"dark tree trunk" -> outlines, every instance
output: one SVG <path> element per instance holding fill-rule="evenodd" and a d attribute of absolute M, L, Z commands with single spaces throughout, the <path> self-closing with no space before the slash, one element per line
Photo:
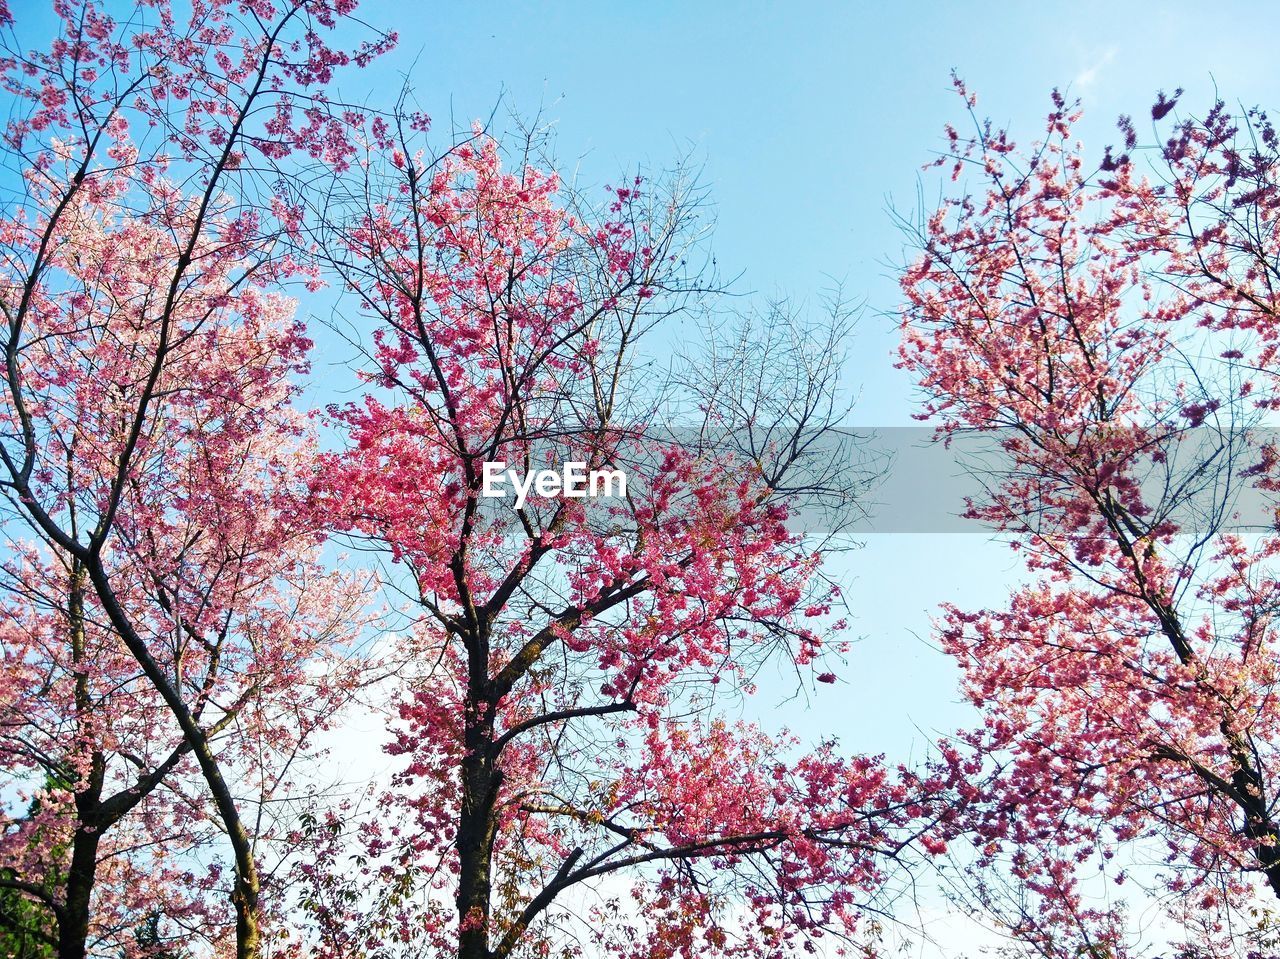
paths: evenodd
<path fill-rule="evenodd" d="M 84 959 L 89 929 L 91 896 L 95 883 L 100 831 L 81 822 L 73 838 L 71 862 L 65 885 L 65 901 L 58 925 L 58 959 Z"/>
<path fill-rule="evenodd" d="M 75 799 L 78 824 L 73 838 L 69 870 L 65 880 L 65 901 L 58 925 L 59 959 L 84 959 L 90 920 L 90 908 L 103 825 L 99 819 L 105 773 L 105 758 L 96 750 L 92 757 L 87 781 L 77 784 Z M 82 564 L 75 560 L 72 566 L 68 595 L 68 622 L 76 674 L 75 698 L 78 724 L 92 726 L 94 705 L 84 662 L 87 656 L 84 606 L 86 578 Z"/>
<path fill-rule="evenodd" d="M 487 710 L 472 707 L 469 712 L 465 738 L 467 753 L 463 763 L 463 790 L 458 832 L 459 882 L 456 902 L 460 926 L 458 959 L 491 959 L 489 935 L 492 883 L 492 857 L 495 834 L 495 807 L 500 776 L 493 763 L 493 718 Z"/>

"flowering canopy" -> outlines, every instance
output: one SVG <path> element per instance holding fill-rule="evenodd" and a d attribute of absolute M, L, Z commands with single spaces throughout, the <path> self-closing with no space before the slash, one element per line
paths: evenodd
<path fill-rule="evenodd" d="M 1219 104 L 1205 120 L 1177 120 L 1159 156 L 1155 181 L 1138 170 L 1134 125 L 1122 120 L 1126 152 L 1089 167 L 1073 135 L 1078 110 L 1056 95 L 1043 140 L 1024 152 L 1002 131 L 980 122 L 971 138 L 950 130 L 953 181 L 972 175 L 983 187 L 952 197 L 930 218 L 920 239 L 921 255 L 906 272 L 901 364 L 916 376 L 942 434 L 987 430 L 1007 466 L 987 476 L 988 495 L 970 504 L 970 514 L 1008 533 L 1034 578 L 1014 592 L 1006 609 L 973 612 L 947 605 L 937 626 L 946 649 L 962 664 L 966 694 L 986 715 L 986 726 L 966 737 L 974 748 L 1003 758 L 996 788 L 973 823 L 984 860 L 1008 856 L 1013 878 L 1036 895 L 1038 906 L 1021 908 L 1012 926 L 1047 955 L 1076 955 L 1078 947 L 1123 954 L 1123 926 L 1115 916 L 1091 907 L 1079 884 L 1085 862 L 1112 860 L 1121 844 L 1142 838 L 1164 862 L 1157 888 L 1214 954 L 1225 954 L 1232 925 L 1221 910 L 1249 902 L 1260 880 L 1280 895 L 1280 847 L 1273 776 L 1280 731 L 1273 708 L 1278 666 L 1273 611 L 1280 596 L 1273 525 L 1248 535 L 1230 528 L 1241 485 L 1274 490 L 1274 452 L 1246 428 L 1276 402 L 1275 223 L 1277 195 L 1274 133 L 1258 113 L 1242 128 Z M 1174 109 L 1163 94 L 1151 113 L 1157 123 Z"/>
<path fill-rule="evenodd" d="M 798 760 L 794 743 L 715 716 L 716 693 L 743 687 L 768 657 L 808 666 L 824 644 L 818 628 L 833 599 L 812 578 L 820 558 L 789 530 L 776 447 L 750 458 L 725 445 L 679 439 L 661 421 L 677 405 L 637 363 L 639 338 L 662 322 L 688 316 L 703 285 L 687 270 L 696 203 L 685 187 L 632 180 L 599 212 L 529 162 L 507 169 L 498 143 L 481 130 L 432 160 L 402 126 L 374 128 L 348 207 L 330 223 L 329 263 L 373 323 L 367 396 L 330 414 L 350 435 L 350 449 L 327 459 L 321 486 L 328 508 L 353 535 L 381 544 L 409 573 L 404 588 L 419 606 L 412 639 L 432 668 L 415 683 L 392 749 L 406 764 L 362 831 L 361 878 L 343 880 L 340 865 L 314 873 L 316 922 L 331 953 L 387 954 L 403 946 L 487 957 L 565 947 L 583 935 L 556 899 L 619 873 L 633 891 L 633 907 L 603 906 L 585 936 L 618 955 L 778 955 L 825 930 L 847 937 L 860 931 L 858 901 L 877 886 L 883 862 L 929 821 L 922 805 L 949 780 L 921 781 L 868 758 L 843 759 L 829 746 Z M 627 471 L 626 499 L 531 498 L 518 506 L 481 499 L 483 464 L 499 461 L 529 470 L 572 462 Z M 702 406 L 691 435 L 726 435 L 721 409 Z"/>

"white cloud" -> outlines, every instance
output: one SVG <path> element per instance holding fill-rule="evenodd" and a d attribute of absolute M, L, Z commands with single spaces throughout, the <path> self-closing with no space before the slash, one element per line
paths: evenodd
<path fill-rule="evenodd" d="M 1102 69 L 1113 61 L 1118 52 L 1117 48 L 1112 47 L 1107 49 L 1104 53 L 1089 66 L 1076 75 L 1072 83 L 1072 89 L 1078 92 L 1085 92 L 1095 84 Z"/>

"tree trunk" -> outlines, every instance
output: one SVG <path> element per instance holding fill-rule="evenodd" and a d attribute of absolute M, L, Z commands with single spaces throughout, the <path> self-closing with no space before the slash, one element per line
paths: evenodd
<path fill-rule="evenodd" d="M 232 898 L 236 910 L 237 948 L 237 959 L 256 959 L 260 946 L 260 933 L 258 917 L 259 884 L 255 872 L 247 877 L 237 869 L 236 881 Z"/>
<path fill-rule="evenodd" d="M 235 802 L 204 732 L 185 713 L 180 717 L 186 720 L 184 731 L 190 743 L 194 739 L 193 751 L 200 764 L 231 843 L 234 858 L 235 876 L 231 899 L 236 912 L 236 959 L 257 959 L 260 949 L 259 901 L 260 883 L 252 842 L 237 809 Z"/>
<path fill-rule="evenodd" d="M 179 690 L 161 670 L 115 594 L 107 572 L 98 556 L 94 555 L 85 568 L 112 626 L 177 720 L 184 737 L 198 763 L 228 837 L 234 856 L 235 878 L 232 897 L 237 916 L 237 959 L 257 959 L 260 947 L 259 902 L 260 885 L 252 844 L 236 804 L 205 731 L 192 715 Z"/>
<path fill-rule="evenodd" d="M 494 811 L 500 777 L 493 765 L 493 723 L 491 715 L 483 714 L 470 704 L 465 740 L 466 755 L 463 761 L 463 790 L 458 832 L 459 882 L 456 902 L 459 922 L 459 959 L 491 959 L 489 935 L 492 881 L 492 856 L 495 833 Z"/>
<path fill-rule="evenodd" d="M 90 921 L 90 903 L 96 876 L 97 860 L 103 825 L 98 816 L 105 774 L 105 758 L 96 750 L 92 755 L 87 781 L 76 784 L 75 802 L 78 824 L 72 841 L 71 862 L 65 881 L 64 908 L 58 923 L 59 959 L 84 959 Z M 76 720 L 81 732 L 92 738 L 93 700 L 84 663 L 87 655 L 84 606 L 86 579 L 84 567 L 79 561 L 73 561 L 68 590 L 68 622 L 75 676 Z"/>
<path fill-rule="evenodd" d="M 90 900 L 95 881 L 100 834 L 98 828 L 81 823 L 73 837 L 71 862 L 66 880 L 64 907 L 58 923 L 58 959 L 85 959 L 90 919 Z"/>

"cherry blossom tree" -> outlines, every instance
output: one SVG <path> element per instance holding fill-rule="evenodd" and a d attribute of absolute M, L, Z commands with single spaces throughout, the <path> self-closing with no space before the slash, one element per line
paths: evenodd
<path fill-rule="evenodd" d="M 323 94 L 336 69 L 365 63 L 395 39 L 383 35 L 347 53 L 324 39 L 355 9 L 347 2 L 140 4 L 119 21 L 95 3 L 60 0 L 52 6 L 60 31 L 47 49 L 27 51 L 16 38 L 12 13 L 0 5 L 0 23 L 11 37 L 0 60 L 0 81 L 15 104 L 3 140 L 7 168 L 22 178 L 0 217 L 0 310 L 5 320 L 0 482 L 8 501 L 3 724 L 5 776 L 35 778 L 34 814 L 8 824 L 0 848 L 0 883 L 54 916 L 60 956 L 82 957 L 89 943 L 118 955 L 119 932 L 140 926 L 155 946 L 158 916 L 219 924 L 217 892 L 228 886 L 238 957 L 260 952 L 262 803 L 285 787 L 292 758 L 340 697 L 344 681 L 322 664 L 359 630 L 350 581 L 317 565 L 324 529 L 309 495 L 315 452 L 308 425 L 291 407 L 310 344 L 283 286 L 316 277 L 288 239 L 298 228 L 297 177 L 283 176 L 292 156 L 341 168 L 353 148 L 345 134 L 350 122 Z M 173 850 L 215 822 L 234 866 L 231 882 L 193 874 Z M 204 785 L 190 788 L 193 766 Z"/>
<path fill-rule="evenodd" d="M 985 876 L 974 885 L 988 902 L 1008 905 L 1005 921 L 1038 955 L 1129 955 L 1122 913 L 1086 894 L 1085 876 L 1096 867 L 1115 882 L 1144 882 L 1188 931 L 1180 955 L 1267 954 L 1270 920 L 1247 910 L 1280 894 L 1280 826 L 1277 803 L 1277 549 L 1274 504 L 1276 453 L 1260 426 L 1277 401 L 1279 152 L 1272 126 L 1258 110 L 1234 115 L 1219 102 L 1204 118 L 1178 116 L 1175 96 L 1161 95 L 1151 110 L 1155 147 L 1143 148 L 1134 121 L 1122 119 L 1123 146 L 1089 160 L 1077 139 L 1078 107 L 1056 94 L 1042 137 L 1027 149 L 977 115 L 973 98 L 957 83 L 974 123 L 969 135 L 952 129 L 941 165 L 958 185 L 916 233 L 920 256 L 905 272 L 901 362 L 923 388 L 924 413 L 950 441 L 980 442 L 986 494 L 970 502 L 969 514 L 1003 532 L 1025 560 L 1028 580 L 1001 610 L 945 606 L 937 625 L 943 643 L 963 668 L 964 693 L 985 714 L 985 726 L 963 737 L 974 750 L 995 757 L 996 782 L 971 818 L 981 868 L 1003 861 L 1011 886 Z M 1116 856 L 1141 844 L 1157 865 L 1125 870 Z"/>
<path fill-rule="evenodd" d="M 438 157 L 425 152 L 426 115 L 354 108 L 327 93 L 338 70 L 365 65 L 395 40 L 379 33 L 348 50 L 330 38 L 359 25 L 352 0 L 141 1 L 121 20 L 90 0 L 56 0 L 57 36 L 46 50 L 27 50 L 2 0 L 0 82 L 15 104 L 2 141 L 15 192 L 0 214 L 0 312 L 4 318 L 0 485 L 5 494 L 0 741 L 5 786 L 21 792 L 0 838 L 0 887 L 22 907 L 0 911 L 17 941 L 56 945 L 60 956 L 163 954 L 176 940 L 219 953 L 254 959 L 268 949 L 370 955 L 411 951 L 493 958 L 590 946 L 619 955 L 783 955 L 831 936 L 833 952 L 861 951 L 876 932 L 870 901 L 913 844 L 941 853 L 973 765 L 953 750 L 920 775 L 733 719 L 758 670 L 779 665 L 822 683 L 837 681 L 821 656 L 842 630 L 820 552 L 800 531 L 805 506 L 847 509 L 850 486 L 821 461 L 832 456 L 843 307 L 829 332 L 787 331 L 785 310 L 700 357 L 691 335 L 714 290 L 700 268 L 699 194 L 685 182 L 629 179 L 598 209 L 522 149 L 507 151 L 480 129 Z M 398 640 L 414 663 L 391 749 L 403 766 L 365 818 L 294 794 L 296 764 L 360 679 L 344 659 L 364 634 L 362 581 L 321 561 L 331 531 L 387 557 L 411 612 Z M 360 320 L 365 396 L 328 414 L 347 448 L 324 456 L 297 402 L 311 344 L 289 293 L 331 282 Z M 482 496 L 488 466 L 501 462 L 523 473 L 568 462 L 626 474 L 626 492 L 600 501 L 563 497 L 499 502 Z M 647 344 L 687 347 L 689 361 L 664 371 Z M 601 896 L 596 909 L 574 918 L 579 894 Z"/>
<path fill-rule="evenodd" d="M 940 844 L 933 822 L 948 811 L 930 800 L 952 782 L 947 773 L 918 778 L 869 756 L 842 757 L 830 742 L 805 753 L 793 739 L 723 715 L 767 663 L 786 663 L 820 682 L 836 681 L 818 659 L 839 634 L 838 592 L 819 576 L 821 557 L 791 525 L 801 503 L 852 492 L 825 471 L 840 407 L 831 398 L 841 361 L 838 337 L 721 338 L 719 363 L 690 351 L 691 364 L 664 372 L 641 345 L 663 335 L 690 342 L 713 285 L 701 268 L 699 193 L 685 178 L 629 178 L 597 207 L 535 160 L 536 137 L 506 148 L 480 128 L 438 156 L 426 150 L 421 116 L 370 124 L 365 155 L 323 198 L 329 264 L 368 323 L 366 396 L 330 410 L 350 448 L 327 459 L 321 485 L 330 512 L 359 542 L 385 550 L 415 611 L 404 633 L 422 667 L 407 691 L 391 749 L 404 763 L 369 815 L 335 813 L 314 828 L 333 837 L 329 865 L 312 869 L 308 909 L 326 955 L 452 954 L 468 959 L 600 950 L 621 956 L 782 955 L 829 935 L 834 954 L 874 932 L 863 911 L 890 860 L 920 833 Z M 626 473 L 626 497 L 485 498 L 486 464 L 505 463 L 525 475 L 569 462 Z"/>
<path fill-rule="evenodd" d="M 94 602 L 79 566 L 54 567 L 28 552 L 7 569 L 6 685 L 11 694 L 0 722 L 5 774 L 41 787 L 34 798 L 39 812 L 12 823 L 1 847 L 9 887 L 27 892 L 53 916 L 61 954 L 85 951 L 88 940 L 100 955 L 131 946 L 139 916 L 163 916 L 157 935 L 199 936 L 219 945 L 228 926 L 218 867 L 201 872 L 196 854 L 220 840 L 189 761 L 190 747 Z M 157 659 L 189 688 L 194 719 L 205 722 L 219 762 L 234 771 L 238 801 L 256 808 L 252 840 L 258 849 L 277 838 L 270 809 L 289 798 L 289 781 L 312 733 L 333 719 L 356 675 L 339 655 L 363 620 L 354 580 L 321 571 L 314 559 L 314 537 L 278 527 L 284 514 L 263 512 L 256 497 L 238 503 L 231 493 L 240 486 L 257 492 L 254 474 L 266 464 L 253 448 L 270 444 L 271 456 L 290 455 L 280 436 L 267 431 L 227 460 L 201 449 L 198 462 L 188 463 L 207 490 L 225 482 L 227 495 L 208 504 L 216 511 L 216 535 L 208 518 L 189 518 L 179 525 L 141 527 L 149 543 L 138 552 L 151 579 L 128 594 L 137 609 L 153 603 L 162 610 L 181 602 L 200 612 L 182 636 L 167 635 L 159 621 L 147 632 Z M 237 505 L 255 510 L 251 518 L 231 512 Z M 171 571 L 164 581 L 151 576 L 159 568 Z M 327 658 L 334 661 L 322 676 L 315 673 Z"/>

